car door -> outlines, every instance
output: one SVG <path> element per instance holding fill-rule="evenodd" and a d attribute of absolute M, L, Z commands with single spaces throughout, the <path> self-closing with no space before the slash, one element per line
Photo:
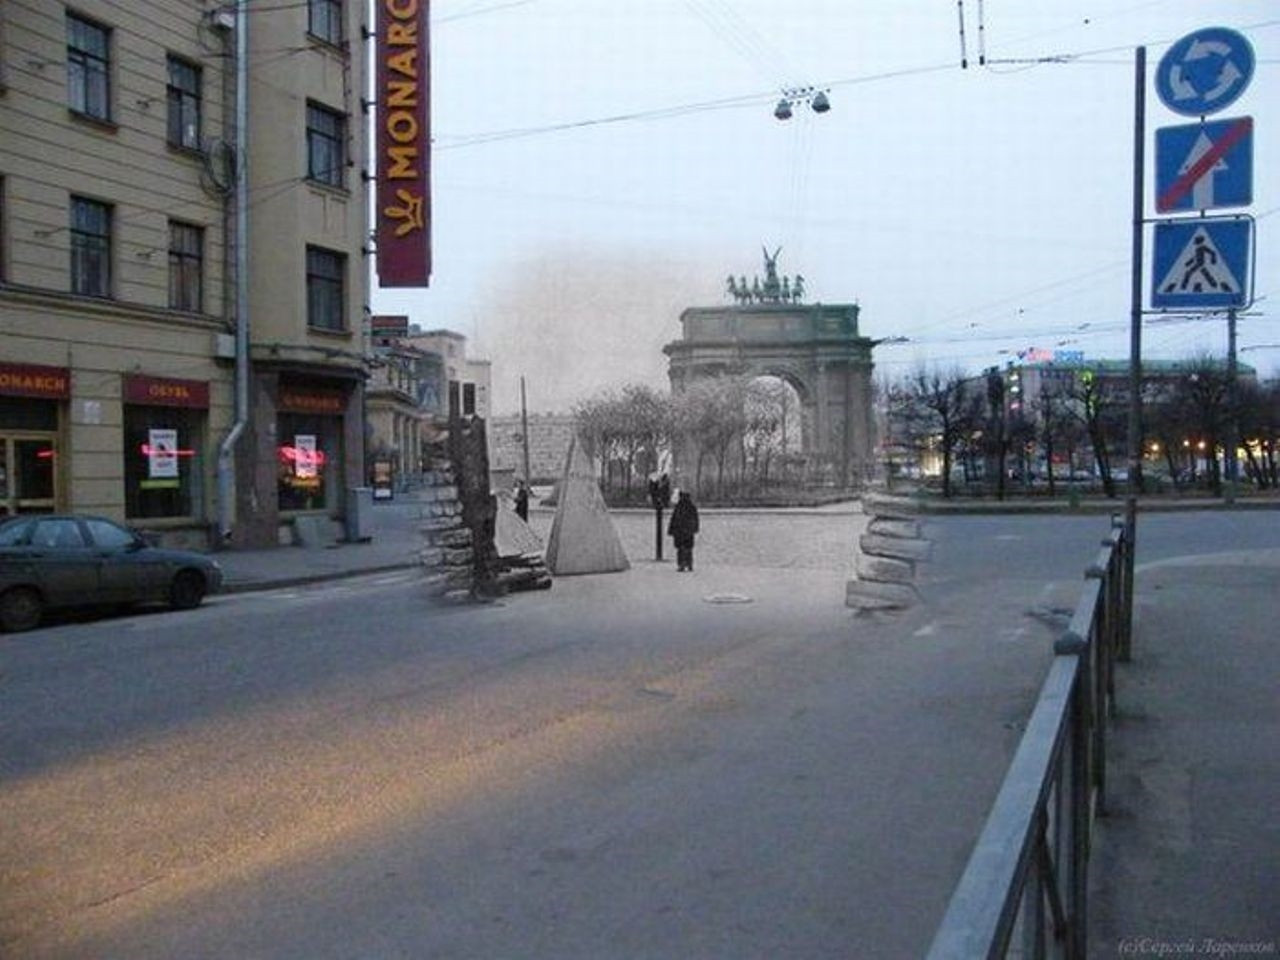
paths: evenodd
<path fill-rule="evenodd" d="M 84 520 L 89 532 L 98 564 L 98 574 L 104 599 L 117 603 L 141 602 L 163 597 L 166 572 L 163 564 L 155 561 L 152 551 L 141 545 L 133 532 L 104 518 L 89 517 Z"/>
<path fill-rule="evenodd" d="M 48 606 L 78 606 L 99 602 L 98 565 L 92 549 L 78 520 L 73 517 L 41 517 L 34 522 L 29 538 L 29 559 Z"/>

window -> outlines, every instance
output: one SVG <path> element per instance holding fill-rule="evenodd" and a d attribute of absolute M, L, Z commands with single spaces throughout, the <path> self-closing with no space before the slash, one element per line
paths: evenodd
<path fill-rule="evenodd" d="M 330 44 L 339 45 L 343 42 L 342 7 L 342 0 L 308 0 L 308 32 L 313 36 Z"/>
<path fill-rule="evenodd" d="M 342 114 L 309 102 L 307 109 L 307 175 L 310 179 L 335 186 L 343 187 L 345 180 L 345 118 Z"/>
<path fill-rule="evenodd" d="M 278 508 L 285 511 L 331 509 L 337 506 L 342 475 L 341 462 L 341 438 L 342 418 L 281 413 L 277 417 L 278 455 Z"/>
<path fill-rule="evenodd" d="M 73 197 L 71 215 L 71 288 L 73 293 L 104 297 L 110 296 L 111 226 L 111 209 L 108 205 L 89 199 Z"/>
<path fill-rule="evenodd" d="M 126 518 L 188 517 L 196 515 L 202 496 L 200 485 L 203 470 L 200 445 L 204 416 L 201 410 L 176 407 L 157 407 L 126 404 L 124 408 L 124 461 Z"/>
<path fill-rule="evenodd" d="M 203 269 L 203 228 L 175 221 L 170 221 L 169 264 L 169 306 L 173 309 L 195 312 L 201 311 L 203 307 L 202 293 Z"/>
<path fill-rule="evenodd" d="M 168 106 L 168 142 L 174 146 L 195 150 L 200 150 L 201 120 L 201 71 L 199 67 L 177 57 L 169 56 L 168 63 L 167 102 Z"/>
<path fill-rule="evenodd" d="M 307 247 L 307 308 L 308 326 L 318 329 L 334 331 L 345 331 L 345 257 L 341 254 L 315 247 Z"/>
<path fill-rule="evenodd" d="M 128 547 L 137 542 L 133 533 L 114 523 L 103 519 L 90 517 L 84 519 L 84 525 L 88 528 L 91 540 L 97 547 L 105 549 L 114 549 Z"/>
<path fill-rule="evenodd" d="M 462 411 L 464 416 L 472 416 L 476 414 L 476 385 L 473 383 L 464 383 L 462 386 Z"/>
<path fill-rule="evenodd" d="M 101 120 L 110 120 L 109 97 L 109 30 L 97 24 L 69 13 L 67 17 L 67 77 L 69 106 L 73 111 Z"/>

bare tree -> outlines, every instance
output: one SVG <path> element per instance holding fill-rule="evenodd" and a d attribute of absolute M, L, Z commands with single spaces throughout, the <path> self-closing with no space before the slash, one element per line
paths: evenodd
<path fill-rule="evenodd" d="M 944 372 L 936 368 L 931 370 L 921 368 L 909 377 L 900 391 L 899 412 L 903 419 L 903 434 L 915 436 L 918 442 L 935 445 L 942 460 L 942 491 L 945 499 L 952 495 L 951 470 L 955 457 L 963 442 L 973 435 L 976 416 L 980 416 L 982 395 L 974 380 L 968 378 L 957 367 Z"/>

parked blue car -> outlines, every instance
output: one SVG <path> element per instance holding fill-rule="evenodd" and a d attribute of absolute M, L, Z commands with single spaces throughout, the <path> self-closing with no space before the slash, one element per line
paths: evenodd
<path fill-rule="evenodd" d="M 164 603 L 178 610 L 198 607 L 206 595 L 217 592 L 223 580 L 220 565 L 205 554 L 190 551 L 153 547 L 141 534 L 105 518 L 95 516 L 38 514 L 13 517 L 0 522 L 0 630 L 23 631 L 38 625 L 46 610 L 103 605 L 122 606 L 145 603 Z"/>

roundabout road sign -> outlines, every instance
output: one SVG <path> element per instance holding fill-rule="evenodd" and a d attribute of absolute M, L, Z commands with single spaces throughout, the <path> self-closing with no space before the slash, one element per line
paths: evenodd
<path fill-rule="evenodd" d="M 1201 116 L 1214 113 L 1225 108 L 1235 101 L 1249 84 L 1255 65 L 1253 49 L 1246 38 L 1236 31 L 1221 27 L 1208 27 L 1185 36 L 1171 47 L 1160 60 L 1155 79 L 1156 91 L 1165 106 L 1176 113 L 1189 116 Z"/>

